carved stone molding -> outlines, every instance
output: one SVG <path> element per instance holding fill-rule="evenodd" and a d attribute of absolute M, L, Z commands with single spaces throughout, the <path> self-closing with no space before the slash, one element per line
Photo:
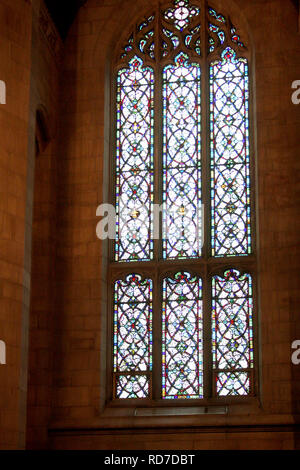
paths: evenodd
<path fill-rule="evenodd" d="M 62 43 L 59 34 L 45 6 L 41 3 L 39 15 L 39 27 L 42 32 L 45 39 L 50 49 L 59 62 L 61 57 Z"/>

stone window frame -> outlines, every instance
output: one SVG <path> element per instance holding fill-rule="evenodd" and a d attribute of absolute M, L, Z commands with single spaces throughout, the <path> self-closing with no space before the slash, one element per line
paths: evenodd
<path fill-rule="evenodd" d="M 253 245 L 252 254 L 245 257 L 219 258 L 212 259 L 209 255 L 209 243 L 204 248 L 203 258 L 195 260 L 171 261 L 158 260 L 148 262 L 114 263 L 113 258 L 113 241 L 104 241 L 102 270 L 103 276 L 102 302 L 103 310 L 106 314 L 102 321 L 103 354 L 101 364 L 101 409 L 114 415 L 122 414 L 139 416 L 137 410 L 146 416 L 150 415 L 148 409 L 152 409 L 154 417 L 157 410 L 168 409 L 167 415 L 176 415 L 176 409 L 183 407 L 198 411 L 194 414 L 211 413 L 227 413 L 229 405 L 243 405 L 244 412 L 254 405 L 260 406 L 259 355 L 259 313 L 258 264 L 256 195 L 256 158 L 254 52 L 250 46 L 241 54 L 237 48 L 230 46 L 237 52 L 238 56 L 247 58 L 249 67 L 249 87 L 250 91 L 249 110 L 250 134 L 251 192 L 252 241 Z M 223 275 L 225 270 L 235 268 L 242 273 L 248 273 L 252 276 L 253 286 L 254 321 L 253 326 L 254 348 L 254 386 L 250 395 L 237 397 L 217 397 L 207 391 L 211 387 L 212 367 L 210 361 L 204 374 L 204 398 L 197 400 L 165 400 L 156 396 L 152 399 L 120 400 L 112 398 L 113 344 L 112 324 L 113 320 L 113 300 L 114 280 L 123 279 L 129 274 L 135 272 L 144 277 L 152 277 L 154 287 L 162 284 L 162 280 L 165 275 L 173 274 L 181 270 L 186 270 L 201 277 L 203 282 L 203 292 L 208 289 L 208 285 L 213 275 Z M 161 3 L 165 4 L 169 2 L 157 2 L 157 7 L 147 8 L 134 17 L 129 28 L 120 35 L 120 39 L 116 41 L 115 48 L 111 61 L 110 80 L 106 87 L 111 99 L 106 101 L 106 114 L 110 116 L 110 128 L 106 134 L 106 153 L 109 157 L 109 161 L 104 162 L 104 174 L 109 175 L 109 182 L 106 187 L 109 198 L 108 202 L 114 204 L 114 163 L 116 102 L 115 104 L 117 71 L 121 68 L 119 58 L 121 47 L 125 42 L 136 23 L 150 15 Z M 232 11 L 227 0 L 217 1 L 196 0 L 192 3 L 208 4 L 228 18 Z M 201 65 L 205 64 L 205 72 L 201 72 L 205 78 L 202 84 L 202 97 L 204 89 L 208 94 L 209 63 L 220 57 L 218 48 L 209 58 L 201 58 Z M 244 20 L 240 24 L 236 9 L 233 16 L 242 38 L 247 38 L 246 44 L 252 44 Z M 208 100 L 204 100 L 202 104 L 206 118 L 202 130 L 206 143 L 208 143 L 209 122 Z M 203 308 L 211 311 L 211 299 L 203 298 Z M 157 295 L 152 309 L 158 309 L 161 304 L 161 300 Z M 209 184 L 207 184 L 206 195 L 204 195 L 204 205 L 208 201 Z M 208 329 L 208 314 L 203 328 L 207 335 Z M 204 151 L 203 160 L 208 160 L 208 145 Z M 204 171 L 209 182 L 208 168 L 206 163 Z M 205 41 L 207 37 L 206 28 L 202 29 Z M 206 224 L 210 216 L 207 209 L 205 219 Z M 204 358 L 209 356 L 206 345 L 204 353 Z M 202 13 L 202 22 L 206 21 L 205 14 Z"/>

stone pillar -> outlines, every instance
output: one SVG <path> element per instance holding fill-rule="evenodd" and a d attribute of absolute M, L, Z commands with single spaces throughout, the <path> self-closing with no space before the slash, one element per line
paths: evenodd
<path fill-rule="evenodd" d="M 31 40 L 32 6 L 30 0 L 0 0 L 0 44 L 1 80 L 5 83 L 6 93 L 5 100 L 1 100 L 0 109 L 0 340 L 5 343 L 6 355 L 6 364 L 0 364 L 0 449 L 24 448 L 25 438 L 26 410 L 27 366 L 27 336 L 30 282 L 30 238 L 28 234 L 30 230 L 30 199 L 31 169 L 29 169 L 28 139 L 29 129 L 32 125 L 29 121 L 30 73 L 31 65 Z"/>

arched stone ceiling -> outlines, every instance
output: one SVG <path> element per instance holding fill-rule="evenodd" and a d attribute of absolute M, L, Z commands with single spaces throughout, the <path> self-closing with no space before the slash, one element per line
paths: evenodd
<path fill-rule="evenodd" d="M 45 3 L 52 18 L 62 38 L 65 39 L 69 29 L 74 20 L 79 9 L 87 0 L 45 0 Z"/>

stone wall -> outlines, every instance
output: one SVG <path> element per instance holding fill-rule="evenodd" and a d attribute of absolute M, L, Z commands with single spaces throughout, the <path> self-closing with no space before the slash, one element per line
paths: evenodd
<path fill-rule="evenodd" d="M 30 277 L 29 259 L 25 254 L 25 242 L 28 232 L 27 222 L 31 207 L 29 194 L 32 187 L 28 189 L 28 165 L 30 164 L 28 150 L 28 134 L 33 124 L 29 118 L 29 101 L 31 58 L 31 4 L 22 0 L 0 0 L 0 79 L 6 83 L 6 104 L 0 104 L 0 270 L 0 339 L 6 343 L 6 365 L 0 365 L 0 448 L 12 449 L 24 446 L 25 438 L 26 408 L 26 377 L 27 373 L 26 334 L 28 330 L 28 320 Z"/>
<path fill-rule="evenodd" d="M 33 155 L 34 163 L 34 171 L 33 182 L 34 190 L 32 230 L 32 251 L 29 347 L 28 395 L 27 404 L 27 448 L 45 448 L 47 444 L 51 404 L 53 358 L 53 325 L 55 290 L 56 218 L 56 181 L 58 153 L 57 144 L 59 132 L 58 126 L 59 110 L 59 93 L 60 75 L 62 64 L 62 43 L 54 25 L 43 3 L 39 0 L 35 2 L 33 12 L 31 82 L 30 111 L 34 120 L 37 121 L 35 133 L 38 140 L 39 150 Z"/>
<path fill-rule="evenodd" d="M 300 79 L 298 9 L 294 0 L 215 0 L 220 11 L 229 9 L 236 24 L 248 29 L 253 48 L 253 71 L 255 79 L 255 128 L 253 133 L 256 146 L 258 256 L 260 384 L 260 396 L 245 405 L 230 406 L 227 414 L 212 414 L 183 418 L 171 416 L 160 419 L 116 415 L 112 417 L 105 408 L 106 307 L 105 288 L 106 251 L 96 236 L 96 207 L 108 199 L 108 159 L 109 155 L 111 58 L 116 45 L 130 30 L 129 25 L 157 0 L 90 0 L 81 8 L 63 47 L 50 19 L 41 10 L 41 0 L 0 0 L 0 31 L 1 77 L 7 84 L 7 105 L 0 105 L 1 134 L 0 163 L 0 337 L 7 345 L 7 365 L 0 365 L 0 448 L 24 448 L 27 413 L 27 448 L 150 449 L 300 449 L 299 426 L 300 367 L 291 364 L 291 342 L 300 338 L 299 303 L 299 195 L 300 107 L 291 102 L 292 82 Z M 49 134 L 49 142 L 36 158 L 35 152 L 36 110 L 41 109 Z"/>
<path fill-rule="evenodd" d="M 105 356 L 105 302 L 101 297 L 104 275 L 101 269 L 101 242 L 95 239 L 95 208 L 105 199 L 107 192 L 105 166 L 108 157 L 110 60 L 113 48 L 120 36 L 129 33 L 128 25 L 155 1 L 106 1 L 89 0 L 81 10 L 66 43 L 64 66 L 63 102 L 61 114 L 64 130 L 60 145 L 58 208 L 58 253 L 57 340 L 54 396 L 51 430 L 51 443 L 54 448 L 62 446 L 105 448 L 111 441 L 110 448 L 127 448 L 133 445 L 132 437 L 121 431 L 105 435 L 90 432 L 88 438 L 82 435 L 79 429 L 126 426 L 129 422 L 119 417 L 108 424 L 109 418 L 101 418 L 101 398 L 104 392 L 100 378 L 101 357 Z M 257 202 L 259 257 L 259 313 L 261 372 L 260 382 L 261 394 L 258 401 L 249 408 L 232 407 L 225 417 L 207 416 L 198 420 L 199 425 L 214 427 L 219 448 L 233 448 L 237 445 L 235 435 L 229 433 L 230 426 L 249 426 L 251 437 L 242 434 L 239 438 L 239 448 L 248 448 L 256 445 L 265 448 L 294 447 L 295 434 L 282 426 L 293 424 L 299 411 L 298 407 L 296 372 L 291 367 L 291 341 L 299 336 L 299 314 L 297 306 L 299 294 L 299 235 L 297 167 L 300 143 L 298 136 L 300 108 L 291 103 L 291 83 L 300 77 L 298 19 L 297 10 L 292 1 L 237 1 L 227 3 L 235 16 L 234 23 L 247 25 L 253 45 L 255 74 L 257 167 Z M 156 430 L 145 438 L 139 437 L 137 447 L 159 446 L 165 432 Z M 192 444 L 203 448 L 210 445 L 203 427 L 203 437 L 199 434 Z M 143 418 L 130 421 L 130 427 L 144 427 L 146 422 Z M 226 2 L 219 0 L 217 5 L 221 11 L 226 9 Z M 177 442 L 173 435 L 168 448 L 176 448 Z M 75 432 L 64 434 L 65 428 L 77 428 Z M 272 435 L 267 432 L 266 425 L 272 425 Z M 173 426 L 171 419 L 165 421 L 165 426 Z M 189 425 L 190 421 L 181 420 L 181 426 Z M 156 427 L 155 422 L 147 419 L 147 424 Z M 260 432 L 254 426 L 264 426 Z M 214 436 L 210 435 L 209 440 L 214 442 Z"/>

